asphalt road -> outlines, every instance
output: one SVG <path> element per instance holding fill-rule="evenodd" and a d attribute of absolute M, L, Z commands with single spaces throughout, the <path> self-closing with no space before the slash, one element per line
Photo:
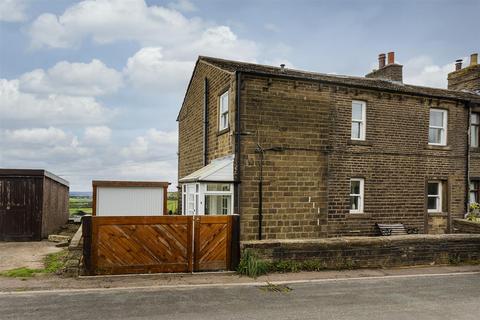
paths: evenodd
<path fill-rule="evenodd" d="M 208 319 L 356 319 L 479 319 L 480 309 L 480 273 L 448 275 L 358 279 L 289 284 L 290 291 L 284 287 L 273 286 L 269 289 L 256 286 L 244 286 L 136 289 L 116 290 L 33 293 L 13 293 L 0 295 L 0 319 L 34 319 L 38 320 L 71 319 L 91 320 L 96 319 L 173 319 L 177 320 Z"/>

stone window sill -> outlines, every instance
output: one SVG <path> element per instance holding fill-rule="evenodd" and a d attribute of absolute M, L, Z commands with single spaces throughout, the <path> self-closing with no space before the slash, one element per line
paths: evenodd
<path fill-rule="evenodd" d="M 228 127 L 222 130 L 217 132 L 217 136 L 223 135 L 224 134 L 230 131 L 230 128 Z"/>
<path fill-rule="evenodd" d="M 355 140 L 350 139 L 347 143 L 349 145 L 369 146 L 372 146 L 372 143 L 370 141 L 364 140 Z"/>
<path fill-rule="evenodd" d="M 448 146 L 436 145 L 427 145 L 426 148 L 428 150 L 438 150 L 449 151 L 451 150 L 451 146 L 447 145 Z"/>
<path fill-rule="evenodd" d="M 448 216 L 448 212 L 428 212 L 428 215 L 434 217 L 446 217 Z"/>
<path fill-rule="evenodd" d="M 345 216 L 349 219 L 368 219 L 372 218 L 372 215 L 367 213 L 349 213 Z"/>

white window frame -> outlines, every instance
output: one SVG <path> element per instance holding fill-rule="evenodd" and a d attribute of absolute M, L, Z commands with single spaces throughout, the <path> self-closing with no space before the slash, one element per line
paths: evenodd
<path fill-rule="evenodd" d="M 233 183 L 227 182 L 194 182 L 190 183 L 186 183 L 182 185 L 183 194 L 182 197 L 182 215 L 205 215 L 206 195 L 226 195 L 231 197 L 230 209 L 230 213 L 226 213 L 229 215 L 234 214 L 234 187 Z M 230 191 L 207 191 L 207 184 L 228 184 Z M 194 203 L 194 208 L 190 208 L 189 201 L 189 193 L 193 195 Z M 189 191 L 194 190 L 191 192 Z"/>
<path fill-rule="evenodd" d="M 206 183 L 204 184 L 203 193 L 204 205 L 203 210 L 203 214 L 205 214 L 206 197 L 209 195 L 226 196 L 230 196 L 231 198 L 230 209 L 230 213 L 226 213 L 226 215 L 230 215 L 233 214 L 234 197 L 233 190 L 233 184 L 229 183 L 225 183 L 219 182 L 218 183 L 214 182 L 209 182 L 211 183 Z M 230 190 L 228 191 L 210 191 L 207 189 L 209 184 L 228 184 Z"/>
<path fill-rule="evenodd" d="M 219 123 L 218 128 L 219 126 L 219 131 L 225 130 L 229 128 L 229 95 L 228 90 L 219 96 Z M 224 105 L 224 100 L 226 100 L 226 105 Z"/>
<path fill-rule="evenodd" d="M 480 180 L 473 179 L 469 181 L 469 203 L 480 203 Z M 472 198 L 476 198 L 477 199 L 472 199 Z"/>
<path fill-rule="evenodd" d="M 356 100 L 352 100 L 351 117 L 351 127 L 350 125 L 351 133 L 351 139 L 353 140 L 364 141 L 366 138 L 366 111 L 367 105 L 365 101 Z M 357 104 L 361 105 L 362 109 L 362 119 L 355 119 L 353 116 L 353 104 Z M 354 130 L 353 132 L 352 125 L 358 123 L 360 124 L 360 137 L 355 137 L 353 136 Z"/>
<path fill-rule="evenodd" d="M 471 114 L 470 127 L 470 146 L 475 148 L 479 148 L 480 146 L 480 112 L 472 112 Z M 474 136 L 476 139 L 476 144 L 472 143 L 474 142 Z M 474 117 L 476 117 L 476 122 L 473 121 Z M 474 132 L 473 128 L 476 128 L 476 132 Z"/>
<path fill-rule="evenodd" d="M 441 213 L 442 211 L 443 197 L 443 185 L 442 181 L 428 181 L 427 184 L 427 211 L 430 213 Z M 430 195 L 428 192 L 428 184 L 435 184 L 433 183 L 438 184 L 438 195 Z M 428 209 L 428 202 L 429 198 L 437 198 L 436 202 L 437 206 L 436 209 Z"/>
<path fill-rule="evenodd" d="M 358 208 L 356 209 L 352 209 L 350 208 L 349 212 L 353 214 L 357 214 L 365 212 L 364 211 L 364 179 L 362 178 L 351 178 L 350 181 L 349 203 L 349 207 L 351 202 L 351 197 L 358 197 L 359 199 L 358 204 Z M 352 186 L 352 182 L 354 182 L 356 181 L 360 182 L 360 193 L 358 194 L 352 194 L 351 191 Z"/>
<path fill-rule="evenodd" d="M 183 195 L 182 196 L 182 214 L 185 215 L 198 215 L 200 206 L 199 199 L 199 184 L 197 183 L 187 183 L 182 186 L 184 191 Z M 189 196 L 190 196 L 194 197 L 192 201 L 190 201 Z M 193 207 L 189 204 L 193 202 Z"/>
<path fill-rule="evenodd" d="M 187 210 L 186 205 L 187 207 L 187 186 L 188 185 L 184 184 L 182 186 L 183 193 L 182 191 L 182 214 L 185 215 L 186 215 Z"/>
<path fill-rule="evenodd" d="M 428 140 L 428 144 L 430 145 L 445 146 L 447 145 L 448 123 L 448 110 L 442 109 L 440 109 L 430 108 L 429 115 L 429 125 Z M 431 123 L 431 113 L 433 112 L 441 112 L 443 115 L 443 121 L 442 126 L 433 126 Z M 442 133 L 441 135 L 441 139 L 440 143 L 430 142 L 430 129 L 440 129 Z"/>

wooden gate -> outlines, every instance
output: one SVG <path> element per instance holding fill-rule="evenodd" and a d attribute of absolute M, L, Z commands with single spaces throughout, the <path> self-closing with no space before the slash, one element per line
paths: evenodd
<path fill-rule="evenodd" d="M 89 274 L 109 274 L 204 271 L 223 270 L 229 270 L 235 267 L 238 260 L 238 216 L 185 216 L 101 217 L 83 217 L 84 239 L 84 264 Z"/>
<path fill-rule="evenodd" d="M 229 270 L 229 264 L 231 251 L 229 245 L 231 243 L 232 221 L 231 216 L 194 216 L 194 223 L 195 228 L 194 235 L 194 271 L 201 271 L 224 270 Z"/>

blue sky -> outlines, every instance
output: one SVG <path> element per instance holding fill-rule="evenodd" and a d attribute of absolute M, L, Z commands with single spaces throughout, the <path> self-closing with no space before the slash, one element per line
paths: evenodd
<path fill-rule="evenodd" d="M 92 179 L 108 179 L 167 180 L 176 184 L 177 114 L 197 55 L 207 55 L 277 65 L 284 63 L 289 67 L 321 72 L 362 76 L 376 66 L 378 52 L 396 51 L 396 61 L 404 65 L 405 83 L 445 88 L 447 73 L 453 69 L 453 61 L 479 51 L 478 16 L 480 1 L 288 1 L 98 0 L 73 1 L 61 0 L 0 0 L 0 167 L 45 168 L 70 180 L 72 191 L 89 191 Z"/>

